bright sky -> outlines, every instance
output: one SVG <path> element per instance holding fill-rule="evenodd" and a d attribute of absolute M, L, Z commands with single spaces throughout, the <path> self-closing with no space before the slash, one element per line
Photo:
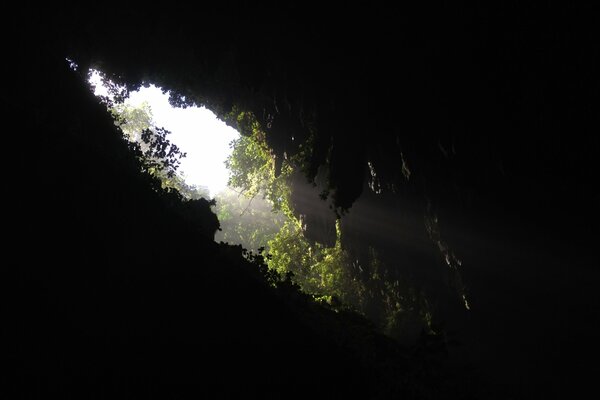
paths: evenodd
<path fill-rule="evenodd" d="M 221 121 L 209 110 L 203 107 L 189 107 L 184 109 L 171 107 L 168 101 L 168 94 L 163 94 L 162 90 L 153 85 L 135 92 L 131 92 L 128 102 L 135 106 L 147 101 L 151 108 L 156 127 L 163 127 L 172 132 L 167 138 L 188 155 L 181 160 L 181 164 L 178 170 L 184 177 L 185 181 L 189 184 L 207 186 L 212 197 L 222 190 L 227 186 L 228 172 L 224 163 L 231 151 L 228 143 L 240 136 L 238 132 Z M 95 95 L 107 95 L 106 89 L 101 86 L 99 75 L 95 72 L 89 82 L 96 86 Z"/>

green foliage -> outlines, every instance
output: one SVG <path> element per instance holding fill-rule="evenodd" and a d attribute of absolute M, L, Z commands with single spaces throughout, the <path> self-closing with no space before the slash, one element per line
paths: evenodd
<path fill-rule="evenodd" d="M 337 229 L 337 239 L 334 247 L 328 247 L 318 243 L 311 245 L 305 237 L 300 223 L 296 220 L 289 219 L 278 234 L 269 242 L 270 256 L 267 262 L 269 267 L 281 273 L 292 272 L 295 280 L 303 290 L 313 294 L 316 299 L 326 302 L 338 310 L 348 308 L 355 310 L 368 317 L 387 334 L 396 337 L 415 337 L 421 329 L 429 330 L 431 318 L 428 304 L 425 297 L 406 282 L 392 279 L 387 274 L 389 266 L 385 266 L 380 260 L 375 249 L 371 248 L 370 262 L 363 269 L 370 273 L 362 274 L 363 268 L 353 264 L 351 255 L 341 247 L 341 233 L 338 220 Z"/>
<path fill-rule="evenodd" d="M 161 182 L 162 188 L 168 190 L 175 190 L 181 194 L 184 198 L 189 200 L 210 199 L 210 193 L 208 187 L 204 186 L 191 185 L 185 182 L 185 179 L 179 173 L 169 176 L 163 172 L 156 172 L 155 174 L 160 178 Z"/>
<path fill-rule="evenodd" d="M 425 297 L 405 282 L 390 278 L 387 273 L 391 266 L 384 265 L 375 249 L 371 247 L 368 265 L 358 265 L 349 252 L 342 247 L 342 234 L 339 219 L 336 224 L 336 242 L 331 248 L 321 243 L 309 241 L 305 236 L 305 227 L 301 217 L 297 216 L 291 204 L 291 178 L 295 168 L 304 169 L 304 162 L 311 149 L 305 146 L 296 157 L 282 160 L 280 173 L 276 174 L 276 160 L 253 113 L 234 111 L 225 118 L 234 123 L 243 134 L 231 143 L 232 152 L 226 163 L 230 172 L 229 187 L 217 195 L 214 207 L 222 229 L 216 233 L 216 241 L 240 244 L 253 254 L 262 256 L 269 272 L 265 272 L 275 286 L 296 285 L 315 299 L 338 311 L 349 309 L 357 311 L 372 320 L 385 333 L 398 337 L 430 325 L 431 318 Z M 130 145 L 138 154 L 144 168 L 150 175 L 159 179 L 163 189 L 174 190 L 187 199 L 208 198 L 208 190 L 188 185 L 176 172 L 180 158 L 186 155 L 167 140 L 168 130 L 154 126 L 151 110 L 147 102 L 135 107 L 125 100 L 121 102 L 109 102 L 109 109 Z M 118 93 L 118 88 L 113 88 L 113 92 Z"/>
<path fill-rule="evenodd" d="M 108 90 L 109 95 L 102 98 L 115 121 L 115 125 L 119 127 L 132 150 L 136 153 L 142 164 L 143 171 L 160 180 L 162 189 L 169 191 L 175 190 L 184 198 L 190 200 L 206 199 L 210 198 L 208 189 L 187 184 L 182 176 L 177 172 L 181 159 L 186 156 L 177 146 L 169 141 L 167 137 L 171 132 L 155 125 L 150 105 L 145 101 L 138 105 L 134 105 L 129 102 L 127 90 L 103 76 L 103 83 Z"/>
<path fill-rule="evenodd" d="M 290 202 L 292 173 L 302 162 L 298 159 L 282 160 L 280 174 L 276 174 L 275 158 L 265 140 L 265 135 L 252 113 L 240 112 L 237 116 L 229 115 L 244 134 L 231 143 L 232 153 L 226 162 L 230 172 L 229 184 L 233 189 L 227 189 L 217 195 L 214 210 L 218 216 L 222 229 L 216 233 L 216 241 L 239 244 L 245 248 L 262 256 L 270 272 L 281 278 L 273 279 L 279 286 L 291 281 L 320 302 L 336 310 L 353 309 L 368 317 L 386 333 L 396 337 L 429 325 L 431 319 L 425 298 L 407 284 L 387 276 L 388 266 L 384 265 L 375 249 L 371 248 L 368 265 L 358 266 L 348 251 L 342 248 L 340 222 L 336 223 L 336 243 L 330 247 L 317 242 L 310 242 L 305 236 L 305 229 L 302 219 L 296 215 Z M 186 156 L 167 140 L 168 131 L 154 126 L 151 109 L 146 102 L 136 107 L 126 101 L 119 103 L 110 103 L 109 109 L 130 145 L 137 151 L 146 171 L 160 180 L 162 189 L 175 190 L 186 199 L 209 198 L 207 189 L 188 185 L 176 171 L 180 158 Z"/>
<path fill-rule="evenodd" d="M 391 278 L 388 272 L 392 266 L 384 264 L 375 248 L 369 246 L 369 260 L 364 270 L 369 271 L 363 279 L 365 283 L 365 293 L 363 306 L 382 329 L 388 334 L 395 337 L 414 337 L 422 330 L 431 332 L 431 311 L 425 295 L 419 291 L 407 281 Z"/>
<path fill-rule="evenodd" d="M 368 265 L 359 266 L 349 252 L 342 247 L 340 220 L 336 224 L 336 241 L 332 248 L 317 242 L 311 243 L 305 236 L 305 228 L 301 217 L 296 216 L 290 202 L 291 186 L 290 179 L 294 168 L 299 168 L 294 162 L 302 164 L 298 159 L 283 160 L 281 174 L 275 174 L 275 159 L 265 141 L 265 136 L 252 114 L 242 112 L 235 116 L 230 115 L 244 135 L 232 143 L 233 151 L 227 162 L 230 173 L 229 185 L 239 189 L 239 193 L 229 192 L 217 201 L 217 212 L 223 228 L 221 240 L 232 243 L 242 243 L 247 249 L 257 249 L 266 244 L 266 249 L 263 253 L 269 269 L 283 276 L 289 276 L 304 292 L 309 293 L 320 302 L 325 303 L 339 311 L 348 308 L 358 311 L 372 320 L 387 334 L 398 337 L 417 331 L 428 325 L 428 305 L 421 294 L 405 282 L 387 276 L 388 266 L 383 264 L 375 249 L 371 248 Z M 253 200 L 258 207 L 251 207 Z M 260 203 L 255 199 L 262 196 Z"/>
<path fill-rule="evenodd" d="M 272 240 L 268 242 L 269 248 L 268 266 L 281 273 L 292 272 L 298 277 L 302 277 L 306 276 L 312 259 L 311 248 L 308 242 L 304 237 L 300 224 L 293 218 L 288 218 L 285 222 L 283 226 Z"/>
<path fill-rule="evenodd" d="M 141 142 L 141 133 L 152 127 L 153 126 L 151 106 L 145 100 L 143 103 L 136 107 L 128 102 L 114 103 L 109 109 L 115 120 L 115 124 L 121 128 L 127 139 L 131 142 Z"/>
<path fill-rule="evenodd" d="M 238 127 L 243 134 L 231 143 L 232 153 L 225 163 L 230 172 L 229 186 L 238 189 L 243 192 L 245 196 L 251 198 L 259 194 L 270 201 L 273 205 L 274 210 L 281 211 L 288 216 L 292 216 L 292 210 L 289 205 L 290 188 L 288 180 L 293 170 L 292 164 L 284 160 L 281 172 L 277 177 L 275 173 L 275 156 L 271 153 L 259 124 L 251 113 L 241 112 L 237 117 Z"/>
<path fill-rule="evenodd" d="M 281 212 L 274 211 L 271 203 L 260 196 L 256 196 L 249 198 L 243 193 L 237 192 L 231 189 L 226 189 L 215 196 L 216 204 L 214 210 L 220 221 L 222 230 L 216 233 L 215 240 L 224 242 L 240 244 L 248 250 L 257 251 L 269 241 L 273 239 L 283 225 L 286 218 Z"/>
<path fill-rule="evenodd" d="M 143 157 L 146 167 L 151 174 L 160 174 L 162 171 L 167 177 L 172 178 L 180 164 L 180 159 L 185 156 L 176 145 L 170 143 L 166 137 L 170 132 L 163 128 L 152 127 L 141 132 L 141 142 L 136 142 L 140 147 L 142 151 Z"/>

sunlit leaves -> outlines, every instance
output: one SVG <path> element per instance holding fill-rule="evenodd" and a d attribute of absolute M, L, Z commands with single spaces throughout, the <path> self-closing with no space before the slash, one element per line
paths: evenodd
<path fill-rule="evenodd" d="M 227 189 L 217 194 L 215 211 L 221 224 L 222 230 L 216 234 L 216 240 L 231 243 L 241 244 L 244 248 L 262 253 L 259 248 L 265 246 L 269 240 L 273 239 L 283 224 L 286 218 L 281 212 L 273 212 L 271 203 L 259 196 L 249 198 L 231 189 Z"/>
<path fill-rule="evenodd" d="M 222 235 L 226 241 L 243 243 L 253 249 L 266 244 L 265 263 L 280 275 L 293 274 L 291 279 L 305 291 L 338 310 L 347 307 L 357 310 L 372 319 L 383 331 L 397 336 L 412 326 L 422 327 L 426 322 L 421 323 L 423 312 L 428 312 L 427 304 L 421 304 L 422 296 L 408 285 L 386 276 L 390 266 L 384 266 L 376 251 L 372 251 L 367 265 L 359 266 L 342 246 L 340 223 L 336 223 L 336 243 L 330 247 L 317 242 L 311 242 L 305 236 L 305 225 L 294 211 L 290 201 L 291 189 L 291 178 L 294 168 L 302 168 L 302 161 L 296 158 L 284 159 L 281 164 L 281 172 L 277 175 L 275 159 L 253 114 L 243 112 L 228 118 L 235 121 L 243 135 L 232 143 L 232 153 L 226 163 L 230 171 L 229 185 L 239 190 L 239 194 L 231 196 L 225 201 L 218 202 L 217 211 L 225 229 Z M 276 223 L 267 227 L 248 217 L 248 204 L 258 197 L 264 198 L 275 213 L 270 216 L 263 209 L 261 214 L 265 221 L 270 221 L 275 214 L 279 216 Z"/>
<path fill-rule="evenodd" d="M 275 171 L 275 159 L 264 139 L 264 135 L 255 119 L 251 114 L 241 112 L 237 118 L 238 124 L 246 135 L 242 135 L 231 144 L 232 153 L 225 163 L 230 172 L 229 186 L 240 189 L 247 197 L 251 198 L 259 194 L 268 199 L 273 205 L 274 209 L 282 211 L 287 215 L 291 215 L 289 204 L 290 188 L 288 180 L 293 170 L 292 166 L 285 161 L 282 167 L 282 173 L 276 176 Z"/>
<path fill-rule="evenodd" d="M 152 119 L 152 112 L 149 104 L 146 101 L 136 107 L 128 103 L 116 103 L 109 109 L 115 120 L 115 124 L 119 126 L 129 141 L 139 142 L 141 138 L 141 134 L 146 130 L 150 129 L 153 124 Z"/>
<path fill-rule="evenodd" d="M 177 146 L 169 141 L 167 137 L 171 132 L 161 127 L 157 127 L 154 122 L 151 108 L 147 101 L 137 105 L 133 105 L 128 101 L 126 89 L 115 84 L 103 77 L 103 83 L 109 92 L 109 96 L 105 96 L 103 100 L 115 120 L 115 124 L 120 128 L 131 149 L 135 151 L 142 162 L 143 171 L 160 179 L 162 188 L 177 190 L 184 198 L 189 199 L 209 198 L 206 188 L 199 188 L 186 184 L 182 177 L 176 174 L 182 158 L 186 156 Z"/>

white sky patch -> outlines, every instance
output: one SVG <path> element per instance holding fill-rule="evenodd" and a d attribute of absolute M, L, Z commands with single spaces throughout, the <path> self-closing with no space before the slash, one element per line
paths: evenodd
<path fill-rule="evenodd" d="M 155 126 L 164 128 L 172 132 L 167 138 L 188 155 L 182 159 L 178 172 L 182 174 L 188 184 L 208 187 L 211 196 L 213 197 L 227 186 L 229 173 L 225 165 L 225 161 L 232 151 L 229 145 L 231 141 L 239 137 L 239 133 L 217 118 L 214 113 L 203 107 L 173 108 L 168 101 L 168 93 L 163 94 L 161 89 L 151 85 L 136 92 L 132 92 L 127 102 L 135 106 L 145 101 L 150 105 Z M 95 95 L 108 95 L 107 90 L 100 84 L 100 76 L 93 72 L 90 83 L 96 86 Z"/>

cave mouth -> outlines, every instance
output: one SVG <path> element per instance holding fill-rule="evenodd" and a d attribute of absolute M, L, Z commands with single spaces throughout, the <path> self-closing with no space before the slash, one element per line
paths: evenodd
<path fill-rule="evenodd" d="M 185 156 L 181 158 L 176 174 L 190 187 L 195 188 L 204 197 L 214 197 L 227 188 L 229 173 L 224 161 L 231 155 L 231 142 L 240 136 L 239 132 L 222 121 L 210 110 L 204 107 L 193 106 L 182 108 L 172 106 L 169 102 L 170 92 L 153 84 L 148 84 L 133 92 L 124 100 L 122 108 L 127 113 L 124 117 L 126 125 L 121 127 L 125 135 L 130 134 L 130 139 L 139 138 L 139 132 L 127 132 L 127 129 L 140 130 L 146 126 L 163 128 L 169 131 L 168 141 L 177 146 Z M 88 72 L 88 81 L 96 96 L 112 97 L 103 81 L 103 72 L 93 69 Z"/>
<path fill-rule="evenodd" d="M 215 241 L 241 246 L 250 251 L 261 253 L 260 249 L 268 248 L 268 241 L 273 239 L 283 225 L 285 218 L 282 212 L 273 209 L 273 203 L 266 199 L 263 192 L 250 194 L 245 188 L 229 186 L 232 171 L 227 161 L 239 156 L 248 152 L 247 146 L 253 142 L 249 139 L 242 140 L 239 132 L 222 121 L 209 109 L 193 105 L 183 108 L 172 105 L 169 100 L 170 92 L 153 84 L 142 85 L 139 90 L 130 92 L 122 99 L 114 95 L 125 93 L 124 89 L 109 79 L 101 70 L 89 69 L 87 77 L 92 91 L 104 103 L 128 142 L 149 150 L 142 137 L 145 130 L 151 130 L 155 140 L 165 128 L 168 132 L 163 136 L 164 142 L 154 143 L 155 149 L 165 144 L 168 154 L 170 146 L 175 146 L 181 156 L 171 158 L 155 153 L 150 156 L 143 155 L 143 159 L 161 158 L 172 164 L 169 168 L 173 177 L 162 171 L 149 172 L 160 180 L 163 188 L 174 189 L 186 200 L 195 200 L 201 198 L 214 200 L 213 209 L 219 220 L 220 228 L 215 234 Z M 77 63 L 67 59 L 70 69 L 78 69 Z M 260 181 L 269 178 L 261 176 Z"/>
<path fill-rule="evenodd" d="M 252 112 L 235 109 L 225 117 L 229 122 L 237 125 L 243 135 L 229 127 L 208 110 L 196 107 L 179 108 L 171 106 L 168 91 L 148 83 L 137 91 L 128 93 L 117 86 L 98 71 L 90 70 L 89 80 L 95 94 L 101 97 L 127 140 L 142 147 L 142 169 L 160 179 L 164 188 L 177 190 L 185 199 L 213 198 L 213 209 L 221 228 L 213 234 L 216 242 L 241 246 L 250 259 L 261 257 L 266 267 L 282 279 L 288 279 L 316 301 L 338 312 L 352 310 L 370 320 L 380 332 L 406 343 L 413 343 L 421 332 L 431 335 L 439 335 L 428 293 L 421 289 L 410 274 L 402 274 L 397 265 L 398 242 L 385 246 L 370 240 L 382 229 L 379 225 L 352 224 L 346 215 L 344 234 L 341 219 L 335 219 L 335 233 L 325 241 L 309 235 L 307 226 L 314 223 L 318 230 L 329 229 L 327 217 L 305 218 L 307 214 L 297 211 L 298 204 L 309 211 L 317 206 L 323 208 L 323 199 L 315 188 L 299 185 L 298 175 L 302 172 L 293 156 L 283 158 L 277 174 L 276 161 L 261 124 Z M 162 163 L 172 144 L 182 151 L 175 158 L 165 158 L 170 169 L 149 171 L 148 162 Z M 453 254 L 447 253 L 449 267 L 455 268 Z M 432 237 L 444 250 L 448 247 L 437 237 Z M 371 215 L 373 207 L 368 205 L 364 215 Z M 431 229 L 437 233 L 436 220 L 432 220 Z M 388 236 L 396 238 L 396 226 Z M 159 127 L 163 127 L 171 132 L 166 134 Z M 117 94 L 112 102 L 108 97 Z M 372 167 L 372 178 L 377 178 Z M 328 207 L 325 212 L 334 213 Z"/>

